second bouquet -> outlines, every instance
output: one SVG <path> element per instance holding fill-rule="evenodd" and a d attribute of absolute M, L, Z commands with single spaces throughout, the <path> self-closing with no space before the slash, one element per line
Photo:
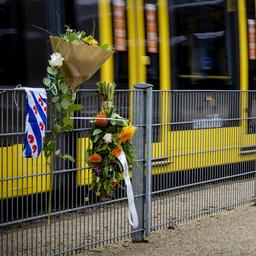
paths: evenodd
<path fill-rule="evenodd" d="M 128 120 L 124 119 L 118 114 L 116 112 L 113 102 L 115 83 L 98 82 L 97 84 L 99 91 L 99 95 L 101 99 L 101 109 L 94 119 L 90 138 L 92 142 L 92 147 L 88 149 L 88 160 L 91 166 L 93 167 L 92 174 L 91 188 L 95 193 L 103 201 L 113 197 L 115 188 L 120 184 L 120 181 L 123 177 L 124 167 L 120 160 L 121 154 L 126 156 L 128 167 L 136 163 L 136 157 L 132 143 L 132 139 L 136 131 L 136 128 L 130 125 Z"/>

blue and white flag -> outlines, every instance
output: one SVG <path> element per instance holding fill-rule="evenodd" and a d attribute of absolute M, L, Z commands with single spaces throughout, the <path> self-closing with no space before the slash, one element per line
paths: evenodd
<path fill-rule="evenodd" d="M 33 157 L 34 158 L 38 157 L 43 148 L 43 144 L 45 137 L 45 133 L 47 118 L 47 97 L 45 89 L 39 88 L 24 88 L 27 94 L 26 101 L 26 128 L 25 132 L 24 145 L 23 156 L 29 158 Z"/>

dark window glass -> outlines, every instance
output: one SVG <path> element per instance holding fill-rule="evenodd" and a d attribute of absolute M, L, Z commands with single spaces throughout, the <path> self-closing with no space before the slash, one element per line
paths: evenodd
<path fill-rule="evenodd" d="M 198 0 L 172 0 L 170 6 L 171 36 L 173 83 L 175 89 L 239 89 L 236 79 L 236 58 L 237 54 L 236 19 L 236 5 L 230 5 L 235 0 L 216 0 L 212 1 Z"/>
<path fill-rule="evenodd" d="M 0 86 L 14 86 L 21 83 L 23 85 L 28 84 L 34 87 L 42 86 L 42 79 L 44 75 L 47 61 L 48 35 L 47 33 L 34 27 L 34 25 L 47 29 L 47 20 L 46 1 L 40 0 L 29 1 L 29 0 L 8 0 L 4 1 L 0 1 L 0 82 Z"/>

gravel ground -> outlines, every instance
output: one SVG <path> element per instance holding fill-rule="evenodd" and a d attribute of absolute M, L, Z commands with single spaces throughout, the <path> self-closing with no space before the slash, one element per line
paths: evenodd
<path fill-rule="evenodd" d="M 148 255 L 152 256 L 157 255 L 165 256 L 174 255 L 191 255 L 233 255 L 256 255 L 256 245 L 255 241 L 256 235 L 256 207 L 251 204 L 234 209 L 222 211 L 222 212 L 179 224 L 175 229 L 164 229 L 153 232 L 151 236 L 148 239 L 148 243 L 131 243 L 129 239 L 116 243 L 110 244 L 98 249 L 91 250 L 79 255 L 99 255 L 110 256 L 120 255 L 124 256 L 141 255 Z"/>

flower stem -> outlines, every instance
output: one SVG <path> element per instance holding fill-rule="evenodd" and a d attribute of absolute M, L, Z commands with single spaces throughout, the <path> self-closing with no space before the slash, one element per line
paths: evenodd
<path fill-rule="evenodd" d="M 50 157 L 50 162 L 47 161 L 50 171 L 50 188 L 48 202 L 48 221 L 50 221 L 51 214 L 52 210 L 52 192 L 54 185 L 54 173 L 55 159 L 54 154 L 51 154 Z"/>

